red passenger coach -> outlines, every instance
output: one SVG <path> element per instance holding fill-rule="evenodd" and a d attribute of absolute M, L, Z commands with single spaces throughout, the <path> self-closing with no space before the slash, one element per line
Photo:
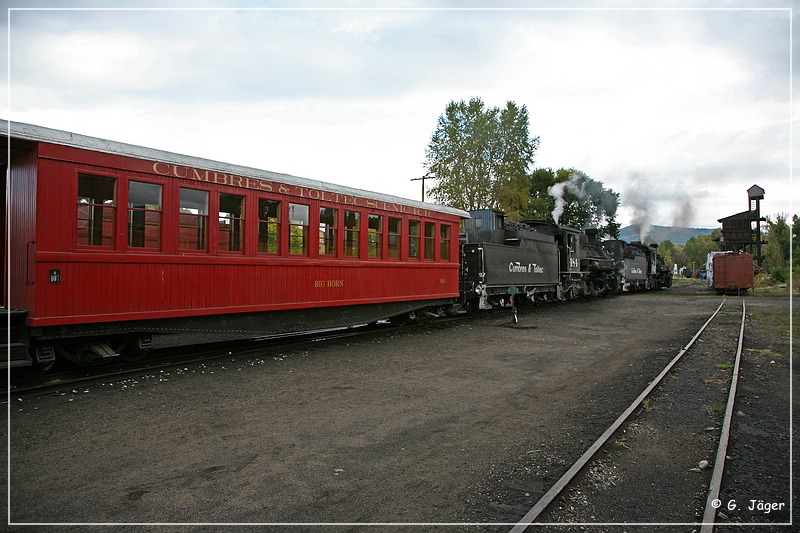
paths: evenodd
<path fill-rule="evenodd" d="M 4 306 L 9 312 L 9 365 L 51 364 L 57 354 L 79 364 L 119 355 L 137 358 L 149 349 L 152 334 L 172 332 L 240 332 L 257 336 L 353 325 L 406 315 L 427 308 L 441 310 L 457 301 L 459 289 L 459 223 L 467 212 L 275 173 L 28 125 L 1 121 L 8 164 L 4 177 L 9 261 L 4 261 Z"/>

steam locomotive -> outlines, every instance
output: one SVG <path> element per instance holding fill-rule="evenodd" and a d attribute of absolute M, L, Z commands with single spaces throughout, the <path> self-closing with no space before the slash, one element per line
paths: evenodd
<path fill-rule="evenodd" d="M 461 294 L 465 307 L 470 310 L 487 309 L 506 306 L 513 299 L 516 306 L 531 302 L 541 302 L 601 296 L 631 291 L 664 289 L 672 285 L 672 275 L 663 258 L 656 253 L 656 245 L 647 245 L 616 240 L 598 242 L 596 229 L 582 232 L 574 228 L 538 220 L 524 221 L 520 223 L 507 221 L 502 211 L 488 209 L 470 211 L 470 219 L 466 220 L 462 256 Z"/>

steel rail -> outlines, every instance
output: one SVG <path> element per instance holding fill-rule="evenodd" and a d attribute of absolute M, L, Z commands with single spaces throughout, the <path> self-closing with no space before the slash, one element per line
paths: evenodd
<path fill-rule="evenodd" d="M 746 311 L 745 301 L 742 299 L 742 316 L 736 356 L 722 429 L 718 448 L 713 469 L 712 476 L 709 486 L 709 491 L 701 527 L 701 533 L 712 533 L 716 512 L 720 506 L 719 495 L 729 439 L 730 429 L 737 386 L 743 345 Z"/>
<path fill-rule="evenodd" d="M 691 347 L 718 314 L 727 300 L 723 300 L 716 310 L 697 332 L 687 344 L 666 366 L 660 373 L 616 420 L 584 453 L 548 491 L 522 518 L 510 531 L 510 533 L 520 533 L 526 530 L 565 488 L 574 477 L 591 459 L 595 454 L 619 428 L 681 358 Z"/>

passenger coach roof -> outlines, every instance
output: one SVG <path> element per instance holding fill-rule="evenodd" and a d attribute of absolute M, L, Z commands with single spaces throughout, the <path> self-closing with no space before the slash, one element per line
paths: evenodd
<path fill-rule="evenodd" d="M 12 138 L 50 143 L 106 153 L 180 165 L 261 179 L 334 193 L 363 197 L 469 218 L 469 213 L 459 209 L 427 203 L 365 190 L 279 173 L 180 154 L 63 131 L 17 122 L 11 122 L 0 119 L 0 132 Z"/>

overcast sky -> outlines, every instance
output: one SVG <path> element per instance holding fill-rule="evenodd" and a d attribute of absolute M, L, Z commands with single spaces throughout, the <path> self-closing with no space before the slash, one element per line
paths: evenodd
<path fill-rule="evenodd" d="M 130 2 L 4 0 L 13 9 L 3 23 L 9 36 L 3 118 L 417 199 L 425 149 L 448 101 L 481 97 L 488 106 L 502 107 L 510 100 L 529 109 L 531 135 L 541 137 L 534 167 L 577 168 L 622 195 L 618 220 L 625 226 L 643 213 L 654 224 L 718 228 L 717 219 L 748 209 L 746 189 L 756 183 L 766 190 L 762 214 L 797 213 L 799 195 L 791 185 L 791 60 L 791 0 L 752 2 L 658 2 L 683 9 L 627 9 L 656 3 L 509 1 L 498 3 L 508 7 L 553 9 L 442 9 L 456 5 L 477 8 L 491 3 L 430 1 L 253 2 L 177 1 Z M 27 9 L 33 7 L 65 8 L 122 7 L 181 7 L 174 10 Z M 336 6 L 342 9 L 197 9 L 235 6 L 250 8 Z"/>

